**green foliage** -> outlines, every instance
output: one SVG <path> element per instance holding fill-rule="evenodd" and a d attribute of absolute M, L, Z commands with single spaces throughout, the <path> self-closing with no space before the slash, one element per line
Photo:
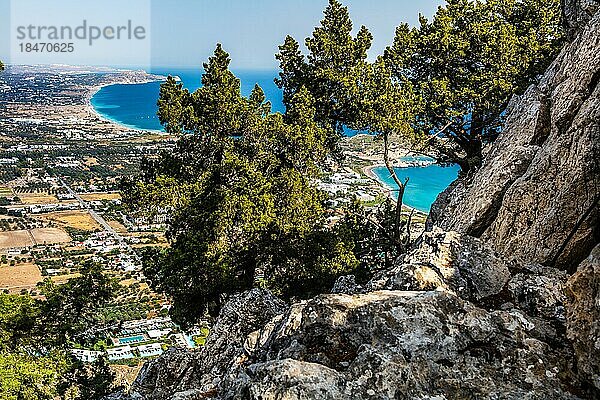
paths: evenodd
<path fill-rule="evenodd" d="M 48 278 L 38 285 L 45 300 L 39 304 L 41 311 L 42 328 L 45 332 L 46 338 L 50 338 L 53 345 L 61 345 L 83 340 L 86 332 L 92 327 L 97 326 L 100 317 L 99 312 L 100 305 L 110 302 L 119 284 L 114 279 L 106 276 L 98 264 L 88 262 L 82 266 L 81 276 L 72 279 L 61 285 L 57 285 Z"/>
<path fill-rule="evenodd" d="M 83 365 L 72 357 L 67 350 L 77 340 L 81 340 L 93 325 L 95 309 L 112 297 L 112 285 L 111 280 L 103 276 L 98 267 L 89 264 L 82 272 L 81 277 L 75 278 L 61 286 L 56 286 L 49 281 L 43 282 L 42 291 L 46 297 L 45 301 L 34 299 L 27 295 L 0 294 L 0 398 L 20 400 L 73 399 L 99 399 L 106 394 L 111 386 L 114 376 L 103 360 L 94 365 Z"/>
<path fill-rule="evenodd" d="M 283 297 L 310 297 L 327 291 L 331 289 L 337 277 L 353 272 L 358 265 L 358 261 L 354 255 L 351 242 L 346 242 L 336 229 L 315 227 L 305 233 L 294 230 L 287 232 L 273 232 L 262 240 L 260 248 L 262 249 L 258 256 L 260 268 L 265 274 L 266 286 Z"/>
<path fill-rule="evenodd" d="M 106 358 L 102 357 L 93 363 L 85 363 L 75 360 L 67 373 L 63 375 L 61 384 L 59 386 L 62 392 L 69 393 L 73 398 L 84 400 L 98 400 L 103 398 L 116 390 L 110 383 L 114 381 L 116 375 L 111 369 Z"/>
<path fill-rule="evenodd" d="M 390 202 L 381 203 L 378 207 L 367 211 L 356 199 L 348 206 L 343 217 L 336 226 L 336 230 L 339 236 L 343 238 L 346 243 L 351 243 L 353 252 L 359 263 L 354 273 L 358 282 L 365 282 L 369 280 L 374 272 L 380 269 L 390 268 L 397 257 L 401 255 L 399 246 L 396 246 L 395 237 L 396 224 L 395 219 L 395 205 Z"/>
<path fill-rule="evenodd" d="M 394 135 L 416 150 L 431 153 L 441 162 L 458 163 L 465 172 L 479 165 L 484 144 L 495 139 L 501 129 L 504 111 L 511 96 L 524 90 L 546 67 L 558 49 L 561 33 L 559 0 L 544 1 L 540 0 L 450 0 L 445 7 L 440 7 L 431 22 L 422 17 L 419 27 L 412 29 L 406 24 L 399 26 L 393 43 L 375 63 L 369 64 L 365 59 L 373 38 L 364 26 L 352 37 L 352 24 L 347 9 L 336 0 L 331 0 L 320 25 L 306 41 L 307 55 L 302 54 L 298 41 L 288 36 L 276 56 L 280 63 L 281 73 L 276 82 L 283 91 L 285 105 L 304 86 L 315 100 L 316 120 L 329 131 L 328 144 L 334 146 L 344 126 L 360 130 L 364 129 L 383 135 Z"/>
<path fill-rule="evenodd" d="M 204 346 L 206 343 L 207 338 L 209 335 L 210 331 L 208 327 L 202 327 L 199 335 L 196 335 L 192 338 L 196 346 L 199 347 Z"/>
<path fill-rule="evenodd" d="M 360 112 L 356 115 L 354 125 L 358 128 L 380 136 L 386 136 L 409 145 L 422 139 L 414 129 L 413 124 L 416 115 L 422 111 L 423 104 L 420 96 L 416 94 L 412 83 L 406 79 L 395 79 L 390 69 L 381 57 L 372 64 L 366 66 L 361 77 L 361 88 L 360 95 L 356 101 L 360 103 L 359 107 Z"/>
<path fill-rule="evenodd" d="M 35 301 L 30 296 L 20 296 L 4 294 L 0 294 L 0 351 L 10 350 L 29 345 L 36 342 L 37 338 L 31 337 L 31 333 L 36 327 L 40 311 Z"/>
<path fill-rule="evenodd" d="M 352 126 L 358 111 L 361 75 L 367 64 L 367 51 L 370 49 L 373 37 L 366 27 L 361 27 L 355 36 L 352 36 L 353 25 L 346 7 L 336 0 L 330 0 L 329 5 L 324 12 L 324 17 L 320 26 L 315 29 L 311 37 L 306 39 L 305 43 L 309 52 L 306 58 L 302 53 L 298 42 L 289 35 L 279 48 L 279 52 L 276 56 L 280 63 L 280 77 L 275 82 L 283 91 L 285 105 L 289 108 L 291 100 L 302 87 L 306 88 L 315 101 L 315 118 L 328 132 L 328 145 L 333 151 L 341 136 L 344 126 Z"/>
<path fill-rule="evenodd" d="M 0 354 L 0 398 L 8 400 L 51 400 L 56 399 L 59 395 L 59 388 L 61 381 L 61 375 L 67 372 L 68 368 L 68 360 L 64 353 L 58 352 L 53 352 L 44 356 L 35 356 L 22 353 L 8 352 L 2 351 Z"/>
<path fill-rule="evenodd" d="M 130 208 L 151 214 L 161 209 L 169 212 L 169 229 L 167 234 L 171 247 L 146 254 L 145 273 L 155 287 L 169 295 L 173 302 L 172 317 L 185 326 L 194 322 L 206 312 L 217 313 L 224 295 L 251 288 L 262 273 L 269 287 L 285 297 L 298 296 L 320 291 L 339 274 L 353 269 L 356 263 L 350 249 L 325 228 L 324 196 L 315 187 L 312 180 L 317 176 L 318 165 L 327 155 L 327 131 L 315 122 L 315 102 L 307 89 L 301 89 L 287 100 L 288 110 L 285 116 L 270 113 L 271 107 L 258 85 L 247 99 L 240 94 L 240 82 L 229 70 L 229 57 L 219 45 L 204 67 L 203 86 L 192 94 L 171 79 L 163 85 L 159 101 L 159 117 L 169 131 L 180 135 L 175 151 L 143 163 L 140 179 L 123 183 L 123 197 Z"/>
<path fill-rule="evenodd" d="M 503 113 L 512 95 L 523 91 L 546 67 L 558 49 L 561 33 L 559 0 L 491 0 L 485 1 L 449 0 L 446 6 L 439 8 L 431 22 L 422 17 L 418 28 L 411 29 L 405 24 L 397 28 L 394 44 L 385 51 L 385 59 L 397 79 L 410 81 L 425 104 L 415 121 L 424 135 L 433 132 L 449 140 L 436 140 L 431 142 L 435 154 L 439 161 L 457 162 L 465 172 L 480 164 L 483 144 L 494 140 L 501 128 L 503 121 Z"/>
<path fill-rule="evenodd" d="M 395 208 L 395 225 L 393 241 L 398 249 L 408 247 L 409 235 L 402 235 L 401 211 L 405 184 L 398 179 L 388 157 L 390 140 L 403 141 L 411 145 L 422 139 L 414 129 L 415 116 L 422 104 L 420 97 L 416 95 L 412 83 L 405 78 L 395 79 L 381 56 L 373 65 L 367 62 L 367 52 L 371 45 L 372 37 L 367 28 L 362 27 L 354 38 L 351 33 L 352 25 L 347 9 L 336 0 L 331 0 L 324 13 L 324 19 L 305 43 L 310 53 L 305 57 L 300 51 L 298 41 L 288 36 L 277 55 L 282 72 L 276 82 L 283 91 L 285 103 L 296 94 L 306 89 L 315 100 L 316 110 L 315 119 L 333 133 L 329 141 L 329 146 L 335 150 L 335 144 L 344 127 L 370 132 L 383 137 L 386 165 L 400 189 Z"/>

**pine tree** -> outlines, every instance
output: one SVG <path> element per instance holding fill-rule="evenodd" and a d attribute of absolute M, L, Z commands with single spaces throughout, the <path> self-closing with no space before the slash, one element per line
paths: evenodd
<path fill-rule="evenodd" d="M 353 25 L 347 8 L 336 0 L 331 0 L 324 12 L 324 17 L 321 24 L 305 42 L 308 52 L 307 56 L 302 55 L 296 40 L 288 36 L 276 57 L 280 63 L 280 77 L 275 83 L 283 90 L 286 107 L 294 94 L 304 86 L 314 99 L 316 112 L 315 119 L 328 130 L 328 146 L 334 151 L 345 128 L 354 124 L 354 116 L 358 112 L 356 99 L 359 93 L 360 74 L 367 65 L 367 53 L 371 46 L 373 37 L 366 27 L 361 27 L 355 37 L 352 33 Z"/>
<path fill-rule="evenodd" d="M 397 79 L 410 80 L 426 104 L 417 116 L 416 123 L 424 136 L 433 134 L 436 140 L 427 140 L 434 155 L 441 162 L 458 163 L 465 173 L 481 164 L 483 146 L 493 141 L 501 131 L 503 122 L 503 113 L 512 95 L 523 91 L 549 63 L 558 48 L 560 35 L 560 0 L 491 0 L 485 1 L 449 0 L 447 6 L 439 8 L 431 22 L 421 16 L 419 28 L 410 29 L 406 24 L 397 28 L 394 43 L 385 52 L 385 59 Z"/>
<path fill-rule="evenodd" d="M 229 55 L 218 45 L 214 54 L 204 66 L 203 86 L 191 94 L 170 78 L 162 87 L 159 102 L 159 116 L 166 127 L 179 136 L 175 150 L 145 162 L 139 178 L 125 184 L 124 198 L 128 204 L 139 210 L 167 210 L 169 217 L 168 237 L 171 247 L 145 257 L 145 273 L 155 287 L 169 295 L 173 302 L 172 317 L 184 326 L 194 323 L 207 312 L 214 314 L 218 311 L 224 296 L 253 287 L 258 276 L 264 277 L 262 284 L 284 297 L 303 296 L 329 289 L 337 275 L 351 271 L 357 264 L 351 247 L 347 246 L 327 227 L 323 194 L 313 185 L 318 173 L 318 165 L 327 155 L 327 132 L 315 119 L 315 100 L 304 87 L 290 96 L 286 115 L 273 114 L 262 89 L 257 84 L 248 98 L 241 95 L 240 82 L 229 69 Z"/>

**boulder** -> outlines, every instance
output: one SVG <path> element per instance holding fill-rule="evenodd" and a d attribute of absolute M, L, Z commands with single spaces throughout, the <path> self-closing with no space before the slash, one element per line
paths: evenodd
<path fill-rule="evenodd" d="M 525 312 L 532 317 L 537 317 L 563 325 L 566 319 L 565 312 L 565 306 L 566 300 L 565 289 L 568 277 L 567 273 L 554 268 L 545 267 L 538 265 L 529 265 L 510 279 L 505 290 L 508 295 L 505 300 L 512 302 L 515 307 Z"/>
<path fill-rule="evenodd" d="M 133 384 L 130 392 L 133 400 L 138 399 L 151 399 L 162 400 L 170 399 L 176 388 L 193 385 L 196 381 L 196 377 L 195 372 L 199 362 L 198 354 L 189 350 L 181 349 L 171 348 L 158 359 L 148 362 L 144 365 Z"/>
<path fill-rule="evenodd" d="M 122 393 L 111 396 L 110 400 L 191 400 L 208 398 L 221 399 L 416 399 L 579 399 L 574 381 L 572 352 L 563 340 L 545 341 L 547 327 L 520 310 L 486 310 L 460 298 L 453 293 L 440 291 L 380 291 L 355 295 L 332 294 L 297 303 L 287 309 L 267 292 L 254 291 L 234 298 L 221 312 L 219 337 L 230 337 L 230 342 L 215 336 L 201 351 L 171 350 L 145 366 L 128 396 Z M 269 303 L 275 305 L 269 322 L 255 320 L 258 310 L 245 307 L 251 299 L 259 304 Z M 258 325 L 258 331 L 246 333 Z"/>
<path fill-rule="evenodd" d="M 345 275 L 347 276 L 342 276 L 337 279 L 331 292 L 335 294 L 354 294 L 362 292 L 363 290 L 362 286 L 357 283 L 355 275 Z"/>
<path fill-rule="evenodd" d="M 368 290 L 444 290 L 453 292 L 463 299 L 481 302 L 500 293 L 503 289 L 511 276 L 510 270 L 519 268 L 517 264 L 509 262 L 479 240 L 475 238 L 455 232 L 445 232 L 436 227 L 434 231 L 425 233 L 414 250 L 398 260 L 396 267 L 377 276 L 369 283 Z"/>
<path fill-rule="evenodd" d="M 488 311 L 479 308 L 451 293 L 431 292 L 380 291 L 358 295 L 324 295 L 291 307 L 274 329 L 270 330 L 265 346 L 254 349 L 249 358 L 254 361 L 247 367 L 247 379 L 235 382 L 235 392 L 243 395 L 222 398 L 257 399 L 472 399 L 576 399 L 576 395 L 569 392 L 572 360 L 565 348 L 552 346 L 536 338 L 537 325 L 527 315 L 518 311 Z"/>
<path fill-rule="evenodd" d="M 595 388 L 600 389 L 600 244 L 594 250 L 590 256 L 579 266 L 577 271 L 569 280 L 567 288 L 567 333 L 569 338 L 573 343 L 577 359 L 578 370 Z"/>
<path fill-rule="evenodd" d="M 567 35 L 568 38 L 572 39 L 576 34 L 600 8 L 600 1 L 596 0 L 563 0 L 563 22 L 565 26 Z"/>

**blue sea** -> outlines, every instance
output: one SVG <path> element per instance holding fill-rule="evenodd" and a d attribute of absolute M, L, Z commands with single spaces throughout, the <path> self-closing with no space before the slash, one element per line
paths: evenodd
<path fill-rule="evenodd" d="M 104 87 L 92 97 L 91 103 L 95 110 L 106 119 L 134 129 L 138 129 L 158 131 L 164 131 L 156 114 L 157 110 L 156 103 L 158 99 L 161 82 L 130 85 L 126 84 L 117 84 Z M 236 76 L 240 77 L 242 94 L 248 97 L 257 82 L 261 87 L 267 98 L 272 104 L 272 111 L 277 112 L 284 112 L 284 107 L 282 102 L 283 96 L 279 88 L 275 85 L 274 80 L 277 76 L 277 72 L 271 71 L 235 71 Z M 170 75 L 179 77 L 186 88 L 192 92 L 201 87 L 201 69 L 176 69 L 158 68 L 147 72 L 164 76 Z"/>
<path fill-rule="evenodd" d="M 409 182 L 404 195 L 403 202 L 407 205 L 425 213 L 429 213 L 431 206 L 439 194 L 449 186 L 457 177 L 460 169 L 457 165 L 448 167 L 444 167 L 434 164 L 429 166 L 421 167 L 395 168 L 396 173 L 401 181 L 404 181 L 408 176 Z M 373 173 L 377 176 L 378 180 L 390 188 L 394 190 L 398 189 L 389 172 L 386 167 L 378 167 L 373 169 Z M 397 192 L 395 192 L 395 198 L 397 198 Z"/>
<path fill-rule="evenodd" d="M 157 109 L 156 103 L 158 98 L 161 82 L 151 82 L 143 84 L 127 85 L 119 84 L 103 87 L 91 98 L 91 104 L 98 113 L 107 119 L 130 128 L 155 131 L 164 131 L 156 115 Z M 405 204 L 424 212 L 428 212 L 437 195 L 447 187 L 457 177 L 459 168 L 455 166 L 451 167 L 442 167 L 437 164 L 424 167 L 398 168 L 398 175 L 402 179 L 408 176 L 410 180 L 404 199 Z M 241 80 L 242 95 L 248 96 L 257 83 L 261 86 L 267 98 L 272 104 L 273 112 L 284 112 L 285 108 L 282 102 L 282 93 L 273 80 L 278 76 L 276 71 L 233 71 Z M 201 86 L 201 69 L 178 69 L 157 68 L 147 72 L 154 74 L 178 76 L 188 90 L 194 91 Z M 395 185 L 386 168 L 375 168 L 374 172 L 382 183 L 394 189 Z M 356 133 L 348 131 L 348 136 Z"/>

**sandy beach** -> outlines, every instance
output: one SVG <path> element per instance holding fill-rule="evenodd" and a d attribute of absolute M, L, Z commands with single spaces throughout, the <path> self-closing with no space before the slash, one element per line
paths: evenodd
<path fill-rule="evenodd" d="M 385 167 L 385 165 L 381 163 L 377 163 L 372 165 L 364 167 L 362 169 L 363 174 L 369 178 L 374 180 L 381 184 L 381 183 L 376 175 L 373 171 L 376 168 L 381 167 Z"/>
<path fill-rule="evenodd" d="M 117 79 L 111 82 L 107 82 L 91 87 L 85 96 L 85 111 L 101 121 L 111 125 L 119 129 L 125 129 L 137 132 L 147 132 L 159 134 L 164 134 L 164 132 L 157 130 L 139 129 L 139 128 L 126 125 L 105 116 L 98 112 L 92 104 L 92 98 L 103 88 L 115 85 L 131 85 L 144 84 L 154 82 L 164 81 L 168 78 L 164 76 L 152 75 L 148 74 L 148 78 L 137 80 L 121 80 Z M 127 71 L 126 72 L 135 73 L 138 71 Z"/>

